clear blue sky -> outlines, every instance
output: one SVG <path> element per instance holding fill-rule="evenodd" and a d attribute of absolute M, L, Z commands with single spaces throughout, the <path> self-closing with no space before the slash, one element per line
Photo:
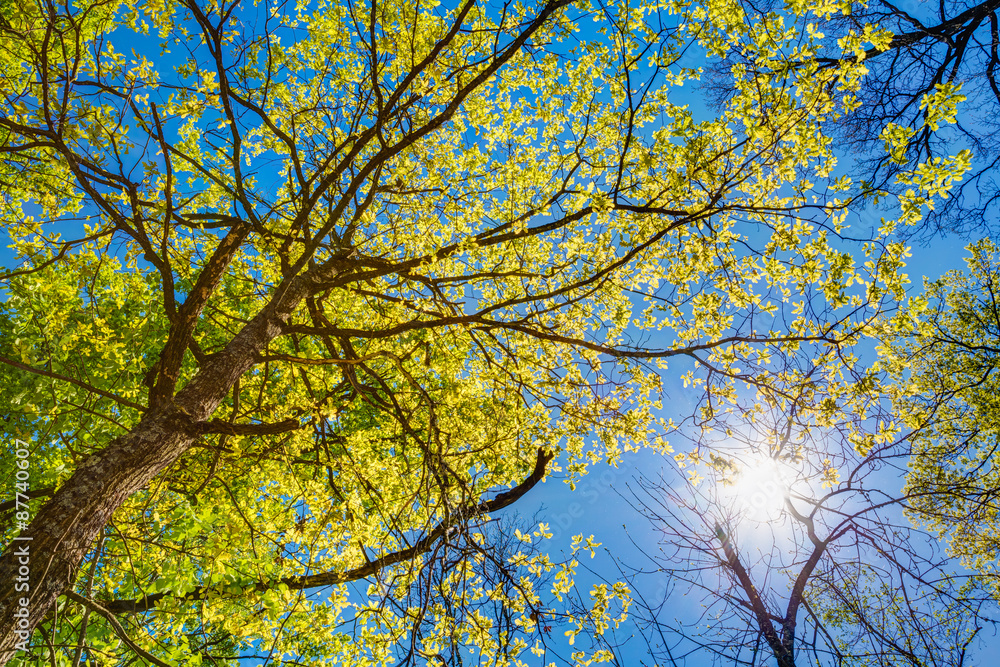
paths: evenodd
<path fill-rule="evenodd" d="M 537 514 L 541 520 L 549 523 L 555 535 L 551 543 L 554 548 L 565 548 L 574 534 L 591 534 L 625 564 L 644 565 L 640 549 L 654 551 L 660 546 L 654 526 L 637 512 L 626 499 L 629 493 L 628 487 L 639 476 L 654 473 L 664 463 L 651 453 L 647 452 L 633 456 L 627 456 L 620 467 L 597 466 L 575 492 L 555 476 L 533 491 L 520 503 L 512 509 L 527 519 Z M 954 238 L 936 239 L 930 247 L 915 247 L 909 269 L 915 288 L 919 288 L 923 276 L 936 278 L 948 270 L 965 267 L 962 259 L 967 239 Z M 681 417 L 689 413 L 694 397 L 676 381 L 680 371 L 664 376 L 666 395 L 664 416 Z M 983 634 L 974 664 L 987 665 L 1000 664 L 1000 641 L 988 631 Z M 671 599 L 671 611 L 683 616 L 697 614 L 702 598 Z M 624 664 L 639 664 L 645 654 L 642 641 L 631 641 L 621 656 Z M 705 110 L 697 88 L 688 86 L 685 90 L 692 108 Z M 695 667 L 711 664 L 711 656 L 692 657 L 685 664 Z M 877 222 L 877 217 L 862 212 L 855 221 L 856 227 Z M 11 266 L 10 251 L 4 248 L 0 252 L 0 264 Z M 608 570 L 599 574 L 613 580 L 615 572 Z M 595 564 L 608 565 L 608 560 L 595 560 Z M 561 640 L 553 634 L 553 643 Z M 524 656 L 530 665 L 531 656 Z"/>

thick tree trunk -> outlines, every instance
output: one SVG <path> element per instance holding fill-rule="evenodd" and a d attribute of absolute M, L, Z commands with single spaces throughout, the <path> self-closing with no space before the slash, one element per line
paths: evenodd
<path fill-rule="evenodd" d="M 777 665 L 779 667 L 795 667 L 795 661 L 793 655 L 790 653 L 783 653 L 776 655 Z"/>
<path fill-rule="evenodd" d="M 198 433 L 197 424 L 208 419 L 239 377 L 253 366 L 267 344 L 277 336 L 298 303 L 320 282 L 331 280 L 338 273 L 339 262 L 331 261 L 281 285 L 270 303 L 231 340 L 224 350 L 210 360 L 174 398 L 149 411 L 131 431 L 85 461 L 41 509 L 21 536 L 28 539 L 12 542 L 0 558 L 0 666 L 7 663 L 64 591 L 73 584 L 79 566 L 105 524 L 131 494 L 145 487 L 154 477 L 174 463 L 193 443 Z M 19 617 L 22 599 L 27 599 L 27 617 Z M 27 577 L 21 568 L 27 563 Z"/>
<path fill-rule="evenodd" d="M 73 583 L 77 569 L 96 537 L 115 511 L 131 494 L 140 489 L 181 455 L 193 441 L 192 420 L 171 405 L 169 410 L 160 410 L 145 416 L 133 431 L 82 463 L 74 474 L 41 510 L 21 536 L 31 539 L 13 542 L 0 559 L 0 664 L 13 658 L 16 645 L 25 646 L 32 630 L 51 607 L 59 595 Z M 15 618 L 14 614 L 19 612 L 21 599 L 28 599 L 28 618 Z"/>

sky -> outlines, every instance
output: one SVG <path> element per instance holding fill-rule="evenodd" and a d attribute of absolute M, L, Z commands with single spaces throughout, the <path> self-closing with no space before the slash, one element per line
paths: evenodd
<path fill-rule="evenodd" d="M 549 524 L 554 534 L 550 544 L 557 549 L 566 547 L 574 534 L 591 534 L 623 564 L 644 567 L 643 552 L 654 552 L 662 546 L 656 527 L 637 511 L 632 493 L 640 476 L 655 475 L 659 469 L 669 466 L 652 451 L 626 456 L 619 466 L 597 465 L 574 492 L 554 474 L 508 512 L 516 512 L 526 518 L 536 517 Z M 964 268 L 964 246 L 973 239 L 948 237 L 934 239 L 929 245 L 914 247 L 908 268 L 915 289 L 919 288 L 922 277 L 937 278 L 947 271 Z M 666 401 L 663 416 L 681 417 L 687 414 L 697 396 L 679 383 L 680 371 L 664 373 Z M 975 659 L 971 664 L 990 665 L 1000 661 L 1000 641 L 994 634 L 982 633 Z M 703 601 L 692 596 L 670 598 L 669 609 L 683 618 L 696 616 Z M 628 643 L 621 656 L 624 664 L 640 662 L 644 652 L 640 641 Z M 686 102 L 696 109 L 707 109 L 697 87 L 689 86 L 685 90 Z M 855 214 L 854 224 L 859 228 L 878 223 L 878 212 L 863 211 Z M 664 589 L 664 578 L 653 576 L 642 579 L 649 588 L 647 593 L 655 597 Z M 685 664 L 695 667 L 712 664 L 708 655 L 693 655 Z M 0 250 L 0 264 L 10 266 L 10 251 L 4 248 Z M 594 563 L 607 568 L 609 561 L 602 556 Z M 603 571 L 601 576 L 614 576 L 614 571 Z"/>
<path fill-rule="evenodd" d="M 651 567 L 647 556 L 670 546 L 662 540 L 656 525 L 640 512 L 636 502 L 643 497 L 640 480 L 658 477 L 658 472 L 672 469 L 672 464 L 653 452 L 626 454 L 619 466 L 599 465 L 573 491 L 556 475 L 550 476 L 545 483 L 532 491 L 519 506 L 509 509 L 525 518 L 535 517 L 550 524 L 555 535 L 551 546 L 568 545 L 571 536 L 593 534 L 621 565 L 639 568 Z M 911 244 L 906 271 L 910 278 L 910 294 L 920 293 L 924 279 L 935 280 L 951 270 L 965 270 L 966 246 L 977 238 L 946 235 L 935 237 L 920 244 Z M 671 370 L 663 374 L 665 396 L 663 417 L 684 418 L 699 395 L 682 385 L 678 379 L 683 371 Z M 965 664 L 969 667 L 980 665 L 984 667 L 1000 664 L 1000 637 L 995 629 L 987 627 L 977 635 Z M 705 598 L 699 594 L 681 595 L 681 589 L 674 589 L 662 611 L 688 622 L 700 615 Z M 853 210 L 848 220 L 851 235 L 865 236 L 880 225 L 880 217 L 893 217 L 893 209 Z M 680 99 L 670 98 L 676 103 L 686 104 L 695 111 L 695 122 L 713 113 L 696 83 L 680 90 Z M 642 641 L 633 640 L 627 643 L 620 654 L 624 664 L 650 664 Z M 654 574 L 639 578 L 646 596 L 656 597 L 665 590 L 665 576 Z M 714 664 L 712 655 L 706 651 L 695 651 L 681 664 L 698 667 Z M 879 481 L 895 491 L 902 487 L 904 477 L 897 472 L 881 471 Z M 926 3 L 904 2 L 899 7 L 916 15 L 929 11 Z M 598 566 L 603 577 L 614 576 L 614 568 L 608 559 Z M 851 164 L 853 156 L 844 154 L 842 164 Z M 968 572 L 956 564 L 955 573 L 962 574 Z M 685 66 L 699 65 L 693 58 Z M 678 442 L 677 451 L 683 451 L 685 445 Z M 905 521 L 897 511 L 897 519 Z"/>
<path fill-rule="evenodd" d="M 638 568 L 650 568 L 649 556 L 671 546 L 661 538 L 658 527 L 639 511 L 636 500 L 643 497 L 640 480 L 654 478 L 662 471 L 669 471 L 674 467 L 653 451 L 625 455 L 617 467 L 604 464 L 595 467 L 574 492 L 555 474 L 527 496 L 520 506 L 510 509 L 525 518 L 536 517 L 551 524 L 554 532 L 553 547 L 566 546 L 574 534 L 592 535 L 623 565 Z M 965 270 L 966 245 L 974 240 L 951 236 L 911 247 L 912 256 L 907 266 L 913 295 L 919 292 L 924 278 L 935 280 L 950 270 Z M 681 384 L 679 371 L 663 373 L 665 395 L 663 416 L 678 418 L 688 413 L 699 396 Z M 969 667 L 989 667 L 1000 663 L 1000 637 L 995 629 L 987 627 L 977 636 L 965 664 Z M 705 596 L 695 593 L 684 595 L 682 587 L 674 590 L 662 610 L 663 616 L 689 621 L 700 615 L 706 600 Z M 651 664 L 643 642 L 636 635 L 621 651 L 622 664 Z M 647 575 L 639 579 L 644 594 L 655 599 L 665 590 L 666 578 L 662 575 Z M 709 652 L 696 650 L 679 664 L 696 667 L 718 664 Z M 854 215 L 856 228 L 878 225 L 881 211 L 861 211 Z M 883 473 L 885 487 L 897 490 L 902 487 L 902 475 Z M 609 559 L 604 559 L 602 576 L 614 576 Z M 676 451 L 684 451 L 685 444 L 678 441 Z M 956 564 L 955 572 L 968 572 Z M 623 634 L 640 631 L 630 627 Z"/>

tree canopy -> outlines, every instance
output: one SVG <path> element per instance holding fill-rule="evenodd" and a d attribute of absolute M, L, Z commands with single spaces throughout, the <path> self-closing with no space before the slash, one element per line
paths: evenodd
<path fill-rule="evenodd" d="M 757 13 L 731 1 L 483 3 L 341 2 L 166 2 L 29 3 L 7 11 L 0 29 L 3 225 L 14 253 L 4 270 L 0 346 L 5 437 L 28 452 L 0 461 L 0 476 L 14 486 L 23 460 L 30 471 L 31 520 L 3 508 L 5 550 L 0 562 L 0 656 L 32 661 L 182 664 L 256 659 L 312 664 L 458 664 L 462 652 L 485 664 L 505 665 L 558 649 L 540 628 L 557 625 L 577 664 L 609 659 L 604 633 L 627 615 L 631 596 L 621 581 L 597 586 L 570 601 L 578 555 L 596 548 L 584 534 L 561 563 L 544 552 L 545 521 L 529 534 L 497 528 L 495 517 L 556 469 L 575 482 L 593 465 L 645 446 L 665 453 L 676 423 L 662 412 L 662 373 L 677 361 L 706 392 L 695 419 L 707 425 L 755 391 L 751 414 L 794 409 L 798 422 L 819 428 L 843 422 L 846 439 L 859 447 L 889 432 L 843 416 L 865 400 L 871 380 L 854 376 L 856 346 L 905 298 L 904 247 L 890 235 L 897 224 L 913 223 L 969 167 L 968 153 L 900 167 L 899 214 L 849 249 L 843 231 L 854 199 L 826 128 L 850 111 L 864 73 L 855 53 L 891 43 L 877 28 L 831 43 L 793 18 L 842 13 L 845 3 L 793 3 L 781 12 Z M 714 58 L 738 51 L 731 96 L 715 118 L 696 118 L 681 93 L 701 73 L 685 59 L 692 50 Z M 953 121 L 958 91 L 944 85 L 926 97 L 928 128 Z M 29 617 L 19 623 L 18 545 L 30 539 Z M 818 400 L 797 398 L 822 376 L 828 391 Z M 838 55 L 836 66 L 822 66 L 819 52 Z M 790 53 L 797 67 L 776 67 Z"/>
<path fill-rule="evenodd" d="M 827 51 L 817 52 L 815 60 L 790 51 L 778 60 L 782 67 L 812 67 L 816 62 L 823 69 L 840 67 L 844 56 L 858 61 L 864 70 L 857 92 L 845 103 L 853 110 L 835 120 L 828 129 L 844 153 L 851 156 L 859 193 L 867 190 L 905 192 L 906 182 L 898 179 L 901 173 L 919 164 L 954 156 L 961 149 L 970 150 L 970 171 L 925 213 L 922 224 L 901 230 L 902 235 L 928 244 L 943 237 L 990 234 L 996 231 L 994 220 L 1000 195 L 996 177 L 1000 150 L 996 137 L 996 120 L 1000 99 L 998 47 L 998 4 L 995 0 L 973 3 L 943 1 L 936 4 L 903 3 L 887 0 L 851 3 L 845 11 L 819 16 L 798 16 L 799 29 L 805 31 L 810 24 L 830 42 L 885 30 L 886 40 L 846 55 Z M 731 66 L 744 60 L 739 50 L 730 50 L 724 58 L 709 64 L 705 84 L 715 101 L 725 101 L 732 93 Z M 944 128 L 932 118 L 939 112 L 925 101 L 940 90 L 959 91 L 966 102 L 955 108 L 954 125 Z M 765 9 L 780 10 L 783 3 L 770 0 L 762 4 Z"/>
<path fill-rule="evenodd" d="M 955 270 L 925 285 L 925 292 L 895 319 L 886 336 L 885 363 L 896 379 L 893 395 L 897 412 L 914 433 L 915 450 L 908 477 L 908 486 L 915 500 L 911 509 L 914 518 L 946 539 L 950 552 L 982 575 L 996 596 L 998 591 L 997 569 L 1000 564 L 1000 544 L 998 540 L 998 478 L 997 363 L 1000 314 L 997 301 L 1000 272 L 1000 252 L 994 242 L 987 238 L 969 246 L 968 271 Z"/>
<path fill-rule="evenodd" d="M 976 3 L 942 2 L 924 7 L 882 0 L 853 6 L 852 12 L 834 17 L 824 29 L 836 36 L 852 30 L 861 32 L 866 24 L 876 24 L 894 33 L 887 49 L 870 49 L 864 53 L 867 71 L 858 98 L 862 102 L 856 113 L 844 117 L 839 139 L 866 158 L 859 164 L 859 178 L 891 188 L 901 164 L 915 164 L 953 155 L 960 146 L 971 150 L 974 156 L 969 172 L 925 217 L 925 223 L 912 232 L 927 243 L 940 234 L 996 234 L 995 220 L 1000 194 L 997 177 L 1000 146 L 996 139 L 996 118 L 1000 103 L 1000 72 L 998 18 L 999 3 L 993 0 Z M 961 106 L 954 126 L 935 134 L 925 121 L 932 112 L 922 100 L 941 87 L 959 88 L 967 101 Z M 893 159 L 871 149 L 885 141 L 884 128 L 890 123 L 908 138 Z M 835 59 L 825 59 L 825 66 L 835 66 Z"/>

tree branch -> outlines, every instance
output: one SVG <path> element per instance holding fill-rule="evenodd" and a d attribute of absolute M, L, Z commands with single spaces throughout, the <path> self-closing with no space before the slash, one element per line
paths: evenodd
<path fill-rule="evenodd" d="M 76 379 L 56 373 L 37 368 L 14 360 L 4 356 L 0 355 L 0 362 L 7 365 L 35 374 L 70 383 L 85 389 L 90 392 L 112 400 L 118 403 L 145 413 L 147 408 L 115 394 L 98 388 Z"/>
<path fill-rule="evenodd" d="M 96 612 L 106 619 L 114 631 L 128 647 L 141 657 L 151 663 L 160 667 L 176 667 L 156 657 L 146 651 L 131 639 L 126 631 L 111 612 L 92 600 L 79 595 L 71 591 L 65 593 L 66 597 Z"/>
<path fill-rule="evenodd" d="M 409 561 L 430 551 L 432 546 L 459 523 L 503 509 L 520 499 L 544 477 L 547 464 L 554 458 L 552 454 L 539 449 L 534 468 L 530 476 L 513 488 L 499 494 L 492 499 L 467 506 L 451 514 L 440 522 L 421 539 L 407 549 L 389 553 L 355 568 L 343 572 L 331 571 L 308 575 L 291 576 L 268 582 L 259 582 L 243 590 L 242 593 L 261 592 L 283 585 L 292 590 L 300 590 L 346 583 L 370 577 L 387 567 Z M 218 589 L 201 586 L 183 596 L 175 596 L 164 593 L 159 593 L 132 600 L 114 600 L 106 603 L 108 611 L 112 613 L 137 613 L 151 610 L 162 600 L 166 598 L 190 601 L 203 600 Z"/>

